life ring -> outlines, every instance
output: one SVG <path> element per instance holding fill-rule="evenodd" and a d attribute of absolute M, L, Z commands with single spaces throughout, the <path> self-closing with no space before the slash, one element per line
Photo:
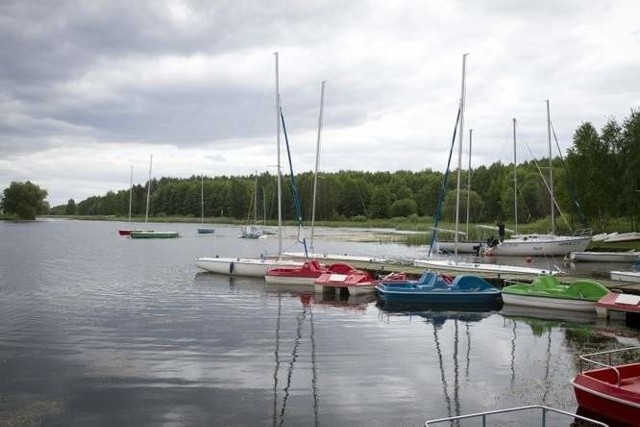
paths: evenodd
<path fill-rule="evenodd" d="M 443 281 L 447 284 L 451 284 L 452 283 L 454 279 L 452 276 L 445 274 L 441 274 L 441 277 Z"/>

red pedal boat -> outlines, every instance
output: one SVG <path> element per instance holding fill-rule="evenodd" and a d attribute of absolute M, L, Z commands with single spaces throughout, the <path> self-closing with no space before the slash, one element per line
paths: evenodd
<path fill-rule="evenodd" d="M 575 396 L 580 407 L 605 418 L 629 425 L 637 425 L 640 420 L 640 362 L 638 362 L 640 354 L 640 347 L 627 348 L 596 353 L 580 356 L 580 372 L 571 382 L 574 388 Z M 629 364 L 629 360 L 637 361 Z M 584 369 L 587 365 L 591 369 Z"/>
<path fill-rule="evenodd" d="M 321 265 L 317 260 L 313 259 L 305 262 L 302 266 L 296 267 L 280 267 L 269 269 L 265 275 L 265 280 L 267 284 L 276 285 L 313 285 L 316 279 L 326 273 L 333 274 L 348 274 L 357 271 L 353 266 L 345 263 L 334 263 L 327 266 Z"/>

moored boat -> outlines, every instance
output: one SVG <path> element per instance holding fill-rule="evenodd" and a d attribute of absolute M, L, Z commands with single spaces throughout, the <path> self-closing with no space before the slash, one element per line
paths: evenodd
<path fill-rule="evenodd" d="M 426 270 L 419 278 L 414 280 L 406 278 L 390 277 L 384 278 L 375 286 L 380 298 L 386 301 L 393 301 L 407 303 L 417 303 L 462 304 L 476 304 L 492 302 L 498 302 L 500 298 L 500 290 L 496 288 L 485 280 L 477 276 L 467 275 L 459 275 L 455 279 L 450 276 L 436 273 Z"/>
<path fill-rule="evenodd" d="M 168 238 L 175 238 L 179 237 L 179 233 L 176 231 L 159 231 L 145 230 L 143 231 L 130 231 L 129 237 L 133 239 L 147 239 Z"/>
<path fill-rule="evenodd" d="M 262 258 L 242 258 L 220 257 L 201 257 L 195 259 L 195 265 L 201 269 L 211 273 L 221 274 L 234 276 L 255 277 L 264 277 L 268 270 L 279 267 L 292 267 L 301 266 L 303 262 L 289 259 L 261 257 Z"/>
<path fill-rule="evenodd" d="M 625 282 L 636 283 L 640 283 L 640 271 L 611 271 L 610 276 L 611 280 Z"/>
<path fill-rule="evenodd" d="M 215 233 L 215 229 L 211 228 L 197 228 L 197 233 L 200 234 L 211 234 Z"/>
<path fill-rule="evenodd" d="M 637 425 L 640 418 L 640 362 L 629 362 L 629 360 L 638 360 L 640 347 L 631 347 L 623 349 L 619 349 L 589 354 L 580 356 L 580 371 L 571 381 L 577 401 L 580 407 L 611 420 L 626 425 Z M 585 369 L 586 365 L 591 369 Z"/>
<path fill-rule="evenodd" d="M 599 300 L 597 301 L 595 306 L 598 317 L 605 318 L 610 318 L 610 312 L 635 313 L 640 313 L 640 296 L 631 294 L 614 292 L 610 292 Z"/>
<path fill-rule="evenodd" d="M 595 303 L 610 292 L 606 287 L 599 282 L 587 279 L 577 279 L 569 284 L 560 283 L 556 277 L 548 275 L 538 276 L 532 283 L 516 283 L 506 286 L 502 290 L 502 298 L 505 305 L 516 305 L 548 309 L 554 309 L 574 311 L 595 312 Z"/>
<path fill-rule="evenodd" d="M 583 236 L 567 236 L 545 235 L 528 235 L 515 238 L 506 239 L 495 246 L 485 249 L 485 255 L 496 256 L 564 256 L 572 252 L 582 252 L 586 249 L 591 240 L 591 236 L 587 235 Z"/>
<path fill-rule="evenodd" d="M 414 266 L 427 268 L 441 272 L 464 272 L 478 274 L 496 274 L 500 276 L 499 274 L 525 276 L 534 276 L 546 274 L 553 275 L 565 274 L 560 270 L 543 269 L 532 267 L 486 263 L 459 261 L 452 258 L 446 259 L 422 259 L 414 260 Z"/>
<path fill-rule="evenodd" d="M 328 273 L 333 274 L 350 274 L 358 271 L 351 265 L 344 263 L 336 263 L 325 266 L 321 265 L 318 260 L 313 259 L 303 263 L 301 266 L 285 267 L 278 267 L 270 269 L 265 273 L 265 280 L 268 285 L 314 285 L 315 280 L 319 278 L 322 274 Z"/>
<path fill-rule="evenodd" d="M 324 292 L 328 290 L 334 290 L 337 294 L 342 289 L 347 289 L 349 295 L 357 295 L 375 292 L 375 286 L 378 281 L 369 272 L 362 270 L 355 270 L 345 274 L 337 273 L 324 273 L 314 281 L 315 292 Z"/>
<path fill-rule="evenodd" d="M 631 263 L 640 259 L 640 252 L 632 250 L 631 251 L 617 252 L 581 251 L 571 252 L 569 255 L 570 260 L 574 261 L 591 262 L 617 262 L 624 263 L 628 262 Z"/>

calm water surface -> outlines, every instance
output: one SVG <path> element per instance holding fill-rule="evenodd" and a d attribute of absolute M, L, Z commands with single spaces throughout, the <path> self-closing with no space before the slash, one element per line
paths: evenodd
<path fill-rule="evenodd" d="M 522 313 L 478 312 L 399 311 L 376 304 L 375 297 L 344 300 L 318 296 L 308 290 L 267 287 L 262 280 L 224 277 L 198 272 L 193 262 L 196 256 L 257 256 L 261 251 L 276 251 L 276 238 L 251 241 L 237 238 L 237 227 L 217 227 L 215 235 L 196 235 L 196 224 L 154 224 L 155 230 L 179 230 L 183 238 L 165 240 L 134 240 L 117 236 L 122 223 L 71 221 L 39 221 L 26 223 L 0 222 L 0 425 L 112 426 L 117 425 L 422 425 L 426 419 L 529 404 L 543 404 L 571 411 L 577 410 L 569 381 L 576 372 L 577 355 L 591 350 L 638 344 L 638 331 L 617 320 L 606 323 L 595 319 L 549 320 L 522 317 Z M 406 247 L 372 231 L 320 229 L 316 233 L 315 250 L 375 256 L 423 257 L 422 248 Z M 284 249 L 299 251 L 287 237 Z M 517 424 L 531 421 L 514 415 Z"/>

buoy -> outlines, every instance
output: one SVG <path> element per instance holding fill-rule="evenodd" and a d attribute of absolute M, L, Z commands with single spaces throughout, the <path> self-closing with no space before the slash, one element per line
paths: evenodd
<path fill-rule="evenodd" d="M 532 262 L 532 258 L 531 256 L 527 256 L 529 257 L 525 257 L 527 258 L 525 259 L 527 263 L 531 263 Z"/>

